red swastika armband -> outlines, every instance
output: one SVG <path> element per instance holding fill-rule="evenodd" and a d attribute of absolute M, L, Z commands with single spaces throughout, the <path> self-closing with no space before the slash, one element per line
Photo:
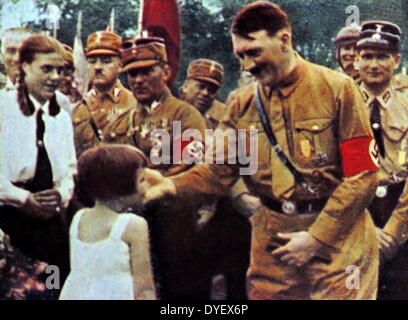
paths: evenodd
<path fill-rule="evenodd" d="M 343 172 L 345 177 L 350 177 L 364 171 L 377 171 L 379 167 L 379 157 L 378 153 L 377 146 L 373 137 L 360 137 L 344 141 L 340 144 L 340 148 L 342 157 L 343 167 Z"/>
<path fill-rule="evenodd" d="M 204 150 L 205 148 L 203 142 L 196 140 L 192 137 L 190 139 L 186 140 L 181 140 L 183 141 L 177 140 L 177 142 L 181 145 L 177 148 L 176 149 L 176 154 L 175 152 L 174 157 L 177 161 L 181 161 L 184 160 L 186 156 L 193 158 L 195 161 L 202 160 L 204 156 Z"/>

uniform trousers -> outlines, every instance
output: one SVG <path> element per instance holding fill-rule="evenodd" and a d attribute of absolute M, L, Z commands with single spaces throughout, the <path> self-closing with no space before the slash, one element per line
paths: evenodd
<path fill-rule="evenodd" d="M 408 243 L 404 243 L 401 247 L 394 258 L 383 263 L 380 268 L 379 280 L 378 299 L 381 300 L 408 300 Z M 405 184 L 404 182 L 388 186 L 386 196 L 382 198 L 375 197 L 369 207 L 370 212 L 377 227 L 383 228 L 397 205 Z"/>
<path fill-rule="evenodd" d="M 203 294 L 199 285 L 195 280 L 199 269 L 199 261 L 195 259 L 192 253 L 195 242 L 195 218 L 194 213 L 196 209 L 191 200 L 185 199 L 170 200 L 166 198 L 148 204 L 145 209 L 144 216 L 148 222 L 150 238 L 152 262 L 155 280 L 158 285 L 158 290 L 160 299 L 165 300 L 182 299 L 193 300 L 202 299 Z"/>
<path fill-rule="evenodd" d="M 250 239 L 251 227 L 248 218 L 237 212 L 230 197 L 224 196 L 219 199 L 217 203 L 215 214 L 202 229 L 198 233 L 198 237 L 195 256 L 201 260 L 200 280 L 202 281 L 202 287 L 207 286 L 207 291 L 206 298 L 209 299 L 211 291 L 211 281 L 214 276 L 221 273 L 225 278 L 226 294 L 226 300 L 243 300 L 247 299 L 246 290 L 246 273 L 249 266 Z"/>
<path fill-rule="evenodd" d="M 360 217 L 343 243 L 340 249 L 326 250 L 301 267 L 290 266 L 271 255 L 272 251 L 283 244 L 277 237 L 277 232 L 292 232 L 305 231 L 314 221 L 318 214 L 303 214 L 295 216 L 291 216 L 276 212 L 263 207 L 251 218 L 252 228 L 251 255 L 250 265 L 247 275 L 248 298 L 258 300 L 318 300 L 327 299 L 331 300 L 344 299 L 375 299 L 377 291 L 379 259 L 375 228 L 371 218 L 367 211 Z"/>

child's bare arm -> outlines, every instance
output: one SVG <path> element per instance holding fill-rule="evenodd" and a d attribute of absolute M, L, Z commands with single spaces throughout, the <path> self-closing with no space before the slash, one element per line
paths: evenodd
<path fill-rule="evenodd" d="M 130 248 L 130 255 L 131 269 L 134 286 L 134 296 L 136 300 L 156 300 L 156 291 L 153 278 L 152 264 L 151 263 L 149 241 L 149 236 L 147 223 L 142 217 L 137 217 L 137 220 L 132 220 L 123 236 L 123 240 L 129 244 Z"/>

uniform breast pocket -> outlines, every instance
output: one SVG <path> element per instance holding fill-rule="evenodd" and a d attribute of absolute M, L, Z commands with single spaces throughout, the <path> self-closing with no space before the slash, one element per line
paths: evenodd
<path fill-rule="evenodd" d="M 298 161 L 310 163 L 311 160 L 315 160 L 319 162 L 313 165 L 323 166 L 326 165 L 334 158 L 337 143 L 334 135 L 333 120 L 331 119 L 310 119 L 308 120 L 295 121 L 294 125 L 295 129 L 294 137 L 295 155 Z"/>
<path fill-rule="evenodd" d="M 387 141 L 386 145 L 386 154 L 390 157 L 398 159 L 393 159 L 395 164 L 395 162 L 402 166 L 407 165 L 408 137 L 407 133 L 408 129 L 404 126 L 386 125 L 384 128 L 384 135 Z"/>
<path fill-rule="evenodd" d="M 384 129 L 384 135 L 391 141 L 395 143 L 402 143 L 404 139 L 405 141 L 406 139 L 406 137 L 405 137 L 408 130 L 406 127 L 390 125 L 391 126 L 385 126 Z"/>

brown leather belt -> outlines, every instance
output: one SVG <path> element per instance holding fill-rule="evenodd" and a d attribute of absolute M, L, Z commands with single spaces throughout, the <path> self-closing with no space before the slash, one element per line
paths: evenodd
<path fill-rule="evenodd" d="M 305 201 L 300 201 L 296 202 L 292 201 L 286 201 L 282 202 L 271 198 L 262 197 L 261 201 L 264 206 L 273 211 L 288 215 L 292 215 L 307 214 L 316 213 L 322 211 L 328 200 L 328 198 Z"/>

